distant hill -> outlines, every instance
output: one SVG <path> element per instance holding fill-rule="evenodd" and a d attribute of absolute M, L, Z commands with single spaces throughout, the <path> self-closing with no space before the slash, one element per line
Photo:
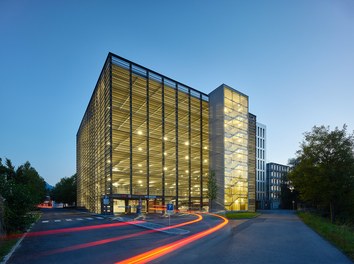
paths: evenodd
<path fill-rule="evenodd" d="M 51 190 L 54 188 L 54 187 L 46 182 L 45 181 L 46 187 L 46 189 Z"/>

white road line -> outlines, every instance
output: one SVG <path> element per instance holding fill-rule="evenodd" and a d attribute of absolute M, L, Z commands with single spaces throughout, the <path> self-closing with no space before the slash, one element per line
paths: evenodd
<path fill-rule="evenodd" d="M 93 218 L 89 217 L 85 218 L 88 220 L 93 220 Z"/>
<path fill-rule="evenodd" d="M 54 220 L 54 222 L 61 222 L 61 220 Z"/>
<path fill-rule="evenodd" d="M 81 221 L 84 219 L 80 218 L 75 219 Z"/>
<path fill-rule="evenodd" d="M 96 219 L 100 219 L 101 220 L 105 218 L 101 217 L 96 217 Z"/>
<path fill-rule="evenodd" d="M 67 221 L 72 221 L 72 219 L 64 219 Z"/>
<path fill-rule="evenodd" d="M 46 220 L 43 220 L 42 223 L 48 223 L 50 221 Z"/>

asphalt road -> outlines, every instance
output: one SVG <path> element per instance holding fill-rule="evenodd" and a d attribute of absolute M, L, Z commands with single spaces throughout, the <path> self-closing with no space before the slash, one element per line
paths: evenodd
<path fill-rule="evenodd" d="M 332 245 L 309 228 L 291 211 L 264 211 L 260 217 L 248 221 L 232 220 L 229 225 L 222 230 L 212 235 L 205 239 L 189 245 L 182 249 L 176 251 L 153 262 L 154 263 L 201 263 L 205 264 L 210 263 L 230 263 L 251 264 L 268 263 L 305 264 L 309 263 L 332 264 L 348 264 L 353 262 Z"/>
<path fill-rule="evenodd" d="M 24 239 L 19 247 L 8 261 L 8 264 L 36 263 L 40 264 L 49 263 L 113 263 L 118 262 L 153 249 L 173 242 L 197 232 L 207 229 L 219 221 L 214 219 L 209 220 L 207 219 L 192 225 L 180 227 L 191 232 L 186 235 L 173 235 L 146 229 L 132 225 L 127 224 L 97 215 L 91 215 L 86 213 L 73 210 L 61 209 L 44 209 L 42 218 L 34 225 L 31 231 Z M 170 225 L 196 219 L 196 216 L 186 215 L 182 215 L 170 218 L 170 221 L 157 215 L 153 221 L 165 226 Z"/>
<path fill-rule="evenodd" d="M 113 263 L 128 259 L 137 255 L 182 239 L 212 227 L 220 223 L 220 219 L 205 215 L 202 221 L 194 224 L 180 227 L 190 232 L 186 235 L 173 235 L 160 232 L 156 232 L 132 225 L 128 225 L 111 219 L 72 210 L 58 209 L 48 209 L 43 211 L 43 216 L 36 224 L 7 263 L 11 264 L 24 263 Z M 329 264 L 352 263 L 347 257 L 301 222 L 292 211 L 266 211 L 260 217 L 250 220 L 234 220 L 217 232 L 193 242 L 153 261 L 153 263 L 204 263 L 243 263 L 314 263 Z M 183 215 L 171 218 L 171 225 L 195 219 L 195 216 Z M 168 225 L 168 219 L 155 216 L 149 220 L 162 225 Z"/>

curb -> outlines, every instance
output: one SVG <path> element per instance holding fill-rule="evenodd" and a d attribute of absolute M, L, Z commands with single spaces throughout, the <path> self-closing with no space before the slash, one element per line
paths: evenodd
<path fill-rule="evenodd" d="M 4 257 L 2 262 L 0 262 L 0 264 L 6 264 L 7 262 L 11 257 L 16 250 L 20 245 L 23 239 L 25 238 L 28 233 L 32 228 L 36 222 L 34 224 L 33 222 L 30 226 L 22 236 L 12 248 L 10 252 Z"/>

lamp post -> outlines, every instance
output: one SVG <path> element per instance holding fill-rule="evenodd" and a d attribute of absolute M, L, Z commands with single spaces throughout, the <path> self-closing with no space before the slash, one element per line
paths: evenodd
<path fill-rule="evenodd" d="M 291 190 L 292 202 L 292 210 L 295 210 L 295 201 L 293 196 L 293 192 L 294 188 L 295 187 L 291 186 L 288 188 Z"/>

